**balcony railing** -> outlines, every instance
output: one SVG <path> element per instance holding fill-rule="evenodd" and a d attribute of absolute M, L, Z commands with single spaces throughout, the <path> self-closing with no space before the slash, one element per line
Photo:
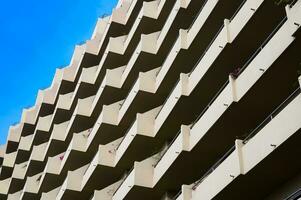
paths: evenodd
<path fill-rule="evenodd" d="M 172 200 L 176 200 L 182 193 L 182 192 L 181 188 L 178 193 L 172 198 Z"/>
<path fill-rule="evenodd" d="M 196 68 L 207 52 L 211 46 L 218 36 L 221 31 L 223 30 L 224 26 L 224 24 L 223 24 L 218 31 L 209 44 L 206 48 L 203 53 L 200 57 L 197 62 L 194 66 L 190 73 L 189 72 L 189 76 L 191 75 Z"/>
<path fill-rule="evenodd" d="M 299 87 L 294 91 L 294 92 L 289 95 L 281 104 L 266 117 L 255 129 L 252 130 L 244 140 L 243 143 L 245 144 L 253 137 L 267 124 L 280 113 L 283 109 L 299 95 L 301 91 Z"/>
<path fill-rule="evenodd" d="M 124 136 L 119 144 L 117 145 L 116 150 L 117 151 L 124 140 L 129 133 L 132 127 L 137 120 L 133 120 L 133 121 L 127 130 Z"/>
<path fill-rule="evenodd" d="M 258 126 L 251 132 L 249 136 L 247 136 L 243 142 L 245 144 L 257 133 L 273 118 L 278 114 L 297 96 L 301 93 L 301 89 L 299 88 L 298 88 L 283 102 Z M 203 181 L 207 177 L 224 161 L 235 149 L 235 145 L 234 145 L 207 171 L 203 176 L 203 177 L 196 182 L 194 184 L 192 188 L 194 191 Z M 301 192 L 300 190 L 300 194 L 301 196 Z"/>
<path fill-rule="evenodd" d="M 96 153 L 88 166 L 84 172 L 84 176 L 85 176 L 88 170 L 92 164 L 94 159 L 95 159 L 98 154 L 98 152 L 96 152 Z"/>
<path fill-rule="evenodd" d="M 231 147 L 217 162 L 203 175 L 201 179 L 200 179 L 194 183 L 192 189 L 195 190 L 206 178 L 207 177 L 224 161 L 235 149 L 235 145 Z"/>
<path fill-rule="evenodd" d="M 120 188 L 127 178 L 131 173 L 134 169 L 134 164 L 133 166 L 129 171 L 125 173 L 124 178 L 123 176 L 122 181 L 113 194 L 113 197 L 115 195 Z"/>
<path fill-rule="evenodd" d="M 163 62 L 162 66 L 158 71 L 156 74 L 157 76 L 159 74 L 164 65 L 168 59 L 170 54 L 171 54 L 173 49 L 179 38 L 179 34 L 177 34 L 176 39 L 173 43 L 171 48 L 168 54 L 165 58 Z"/>
<path fill-rule="evenodd" d="M 168 146 L 163 148 L 161 152 L 163 153 L 158 160 L 153 166 L 155 168 L 163 158 L 168 151 L 172 145 L 176 140 L 180 134 L 181 132 L 181 130 L 180 130 L 173 139 L 168 145 Z"/>
<path fill-rule="evenodd" d="M 233 20 L 243 6 L 247 0 L 243 0 L 232 16 L 230 19 L 230 22 Z"/>
<path fill-rule="evenodd" d="M 285 200 L 296 200 L 300 198 L 301 198 L 301 188 L 299 188 L 299 189 L 284 199 Z"/>
<path fill-rule="evenodd" d="M 199 115 L 193 123 L 192 122 L 191 128 L 191 130 L 200 119 L 209 108 L 221 93 L 228 84 L 229 82 L 229 78 L 222 86 L 218 91 L 213 97 L 207 105 Z"/>
<path fill-rule="evenodd" d="M 267 44 L 270 40 L 276 33 L 286 21 L 287 19 L 287 17 L 284 17 L 281 21 L 269 35 L 263 42 L 260 46 L 251 56 L 246 62 L 243 66 L 244 67 L 240 68 L 238 72 L 235 76 L 239 76 L 253 60 L 261 51 Z"/>
<path fill-rule="evenodd" d="M 251 62 L 258 54 L 270 40 L 280 28 L 283 25 L 287 18 L 285 17 L 276 27 L 273 31 L 264 41 L 260 46 L 252 55 L 243 66 L 243 67 L 236 72 L 230 74 L 234 79 L 238 78 L 241 73 L 242 75 L 242 73 Z M 229 82 L 229 80 L 228 79 L 215 95 L 208 104 L 205 108 L 193 123 L 191 128 L 193 128 L 193 127 L 196 123 L 208 109 L 227 85 Z"/>
<path fill-rule="evenodd" d="M 208 1 L 209 0 L 205 0 L 203 4 L 202 5 L 202 6 L 198 12 L 195 16 L 195 17 L 190 25 L 188 29 L 188 33 L 192 27 L 195 23 L 196 19 L 197 19 L 204 8 Z"/>
<path fill-rule="evenodd" d="M 159 111 L 155 117 L 156 120 L 157 118 L 161 112 L 163 108 L 166 104 L 168 100 L 174 91 L 180 81 L 180 78 L 171 90 L 170 94 L 168 96 L 165 100 L 162 106 Z"/>
<path fill-rule="evenodd" d="M 138 80 L 139 82 L 139 77 L 131 87 L 129 90 L 129 91 L 123 102 L 120 104 L 120 111 L 122 107 L 131 93 L 132 89 L 133 89 L 137 82 Z M 134 92 L 136 93 L 139 91 Z"/>

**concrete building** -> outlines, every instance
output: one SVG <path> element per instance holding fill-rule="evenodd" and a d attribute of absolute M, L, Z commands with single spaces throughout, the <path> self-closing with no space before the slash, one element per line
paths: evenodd
<path fill-rule="evenodd" d="M 11 127 L 8 134 L 7 143 L 0 148 L 0 198 L 14 200 L 20 199 L 29 200 L 39 199 L 48 200 L 60 199 L 73 200 L 119 200 L 123 199 L 136 200 L 203 200 L 214 199 L 239 200 L 243 199 L 292 200 L 301 198 L 301 63 L 301 0 L 120 0 L 111 15 L 98 20 L 92 38 L 82 45 L 76 46 L 71 62 L 67 67 L 57 70 L 50 87 L 39 92 L 34 106 L 23 111 L 20 123 Z"/>

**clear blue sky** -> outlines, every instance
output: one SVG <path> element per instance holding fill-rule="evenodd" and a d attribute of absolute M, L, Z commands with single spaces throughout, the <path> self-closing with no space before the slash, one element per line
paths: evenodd
<path fill-rule="evenodd" d="M 110 14 L 113 7 L 117 4 L 117 0 L 47 0 L 43 1 L 33 0 L 12 0 L 10 1 L 2 1 L 0 5 L 0 36 L 1 40 L 0 55 L 0 68 L 1 72 L 0 79 L 0 144 L 5 144 L 9 126 L 14 123 L 19 121 L 21 116 L 22 108 L 33 105 L 35 101 L 38 89 L 49 87 L 56 68 L 60 66 L 64 66 L 69 64 L 75 45 L 90 38 L 98 17 L 105 13 Z"/>

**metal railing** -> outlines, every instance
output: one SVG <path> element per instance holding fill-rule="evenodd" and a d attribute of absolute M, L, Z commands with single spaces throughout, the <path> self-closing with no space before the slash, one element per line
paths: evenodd
<path fill-rule="evenodd" d="M 172 145 L 176 140 L 179 135 L 180 135 L 181 131 L 182 130 L 180 130 L 173 139 L 167 146 L 165 150 L 166 151 L 162 150 L 164 151 L 160 158 L 153 166 L 155 168 L 163 158 L 168 151 Z"/>
<path fill-rule="evenodd" d="M 202 176 L 202 178 L 197 181 L 193 184 L 192 190 L 195 190 L 203 181 L 207 177 L 224 161 L 235 149 L 235 145 L 231 147 L 217 162 Z"/>
<path fill-rule="evenodd" d="M 254 136 L 269 122 L 275 117 L 291 102 L 300 94 L 301 90 L 300 88 L 298 88 L 293 92 L 279 105 L 276 108 L 254 129 L 248 135 L 243 141 L 244 145 L 245 144 Z"/>
<path fill-rule="evenodd" d="M 167 61 L 169 57 L 172 52 L 172 51 L 175 46 L 175 45 L 177 42 L 179 38 L 179 34 L 177 34 L 176 39 L 173 43 L 171 48 L 168 54 L 165 58 L 163 62 L 161 67 L 158 72 L 156 72 L 157 77 L 158 75 L 166 62 Z"/>
<path fill-rule="evenodd" d="M 120 111 L 122 107 L 131 93 L 132 90 L 136 84 L 139 79 L 138 77 L 137 79 L 134 83 L 129 90 L 129 91 L 123 102 L 120 104 Z"/>
<path fill-rule="evenodd" d="M 86 169 L 85 168 L 84 175 L 86 175 L 86 173 L 91 165 L 92 165 L 93 161 L 96 157 L 98 154 L 98 152 L 96 152 L 96 153 L 93 157 L 90 163 Z"/>
<path fill-rule="evenodd" d="M 220 33 L 223 29 L 224 27 L 224 23 L 219 29 L 218 31 L 210 42 L 208 46 L 206 48 L 203 53 L 200 57 L 197 62 L 194 66 L 189 74 L 189 77 L 195 69 L 203 58 L 209 49 Z"/>
<path fill-rule="evenodd" d="M 301 196 L 301 188 L 299 188 L 299 189 L 284 199 L 285 200 L 296 200 L 300 198 Z"/>
<path fill-rule="evenodd" d="M 180 78 L 171 90 L 170 94 L 168 96 L 165 100 L 163 104 L 162 105 L 162 106 L 155 117 L 156 120 L 157 118 L 161 112 L 163 108 L 166 104 L 168 100 L 173 93 L 175 89 L 180 81 Z"/>
<path fill-rule="evenodd" d="M 182 193 L 182 189 L 180 189 L 180 190 L 172 199 L 172 200 L 176 200 Z"/>
<path fill-rule="evenodd" d="M 290 8 L 292 8 L 298 0 L 293 0 L 289 5 Z"/>
<path fill-rule="evenodd" d="M 239 6 L 231 17 L 229 21 L 231 22 L 235 17 L 241 9 L 246 2 L 248 0 L 243 0 Z"/>
<path fill-rule="evenodd" d="M 282 102 L 269 116 L 252 131 L 243 141 L 244 145 L 245 144 L 269 122 L 278 114 L 280 113 L 280 111 L 284 109 L 295 97 L 301 93 L 301 89 L 299 88 L 297 88 L 293 93 L 289 95 L 289 97 Z M 203 180 L 208 176 L 225 160 L 235 149 L 235 145 L 234 144 L 226 153 L 203 175 L 203 177 L 196 182 L 195 183 L 192 188 L 194 191 Z"/>
<path fill-rule="evenodd" d="M 197 19 L 204 8 L 208 1 L 209 0 L 205 0 L 197 14 L 196 13 L 195 17 L 190 25 L 188 29 L 188 33 L 194 24 L 196 20 Z"/>
<path fill-rule="evenodd" d="M 129 133 L 129 132 L 134 124 L 137 120 L 135 119 L 131 124 L 127 130 L 124 136 L 119 144 L 117 145 L 116 150 L 117 151 L 124 140 Z"/>
<path fill-rule="evenodd" d="M 267 44 L 270 40 L 276 33 L 286 21 L 287 19 L 287 17 L 284 17 L 281 21 L 269 35 L 262 43 L 260 46 L 251 56 L 246 62 L 243 66 L 239 71 L 237 75 L 238 77 L 246 68 L 261 51 Z"/>
<path fill-rule="evenodd" d="M 192 129 L 199 120 L 209 108 L 217 98 L 222 92 L 225 89 L 229 82 L 229 78 L 222 86 L 218 91 L 213 97 L 207 105 L 203 110 L 198 116 L 194 122 L 192 123 L 191 128 Z"/>
<path fill-rule="evenodd" d="M 131 173 L 134 169 L 134 164 L 131 169 L 127 172 L 125 174 L 122 181 L 118 187 L 116 189 L 113 194 L 113 197 L 115 195 L 120 188 L 127 178 Z"/>
<path fill-rule="evenodd" d="M 272 32 L 264 41 L 260 46 L 252 55 L 238 72 L 235 76 L 237 78 L 246 68 L 251 62 L 258 54 L 270 40 L 280 28 L 283 25 L 287 18 L 285 17 L 276 27 Z M 228 79 L 215 95 L 205 108 L 193 123 L 191 127 L 192 128 L 196 123 L 208 109 L 218 96 L 226 86 L 229 82 L 229 80 Z"/>

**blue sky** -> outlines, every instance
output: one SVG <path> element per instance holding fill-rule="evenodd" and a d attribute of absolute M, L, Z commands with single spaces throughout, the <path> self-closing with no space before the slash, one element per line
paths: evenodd
<path fill-rule="evenodd" d="M 35 101 L 38 89 L 45 88 L 49 86 L 53 77 L 56 67 L 65 66 L 69 64 L 75 45 L 90 38 L 98 17 L 104 14 L 110 14 L 113 8 L 116 4 L 118 0 L 47 0 L 43 1 L 33 0 L 12 0 L 0 2 L 0 36 L 1 40 L 0 57 L 0 68 L 1 72 L 0 81 L 0 144 L 5 144 L 9 126 L 14 123 L 19 121 L 21 116 L 22 108 L 33 105 Z"/>

